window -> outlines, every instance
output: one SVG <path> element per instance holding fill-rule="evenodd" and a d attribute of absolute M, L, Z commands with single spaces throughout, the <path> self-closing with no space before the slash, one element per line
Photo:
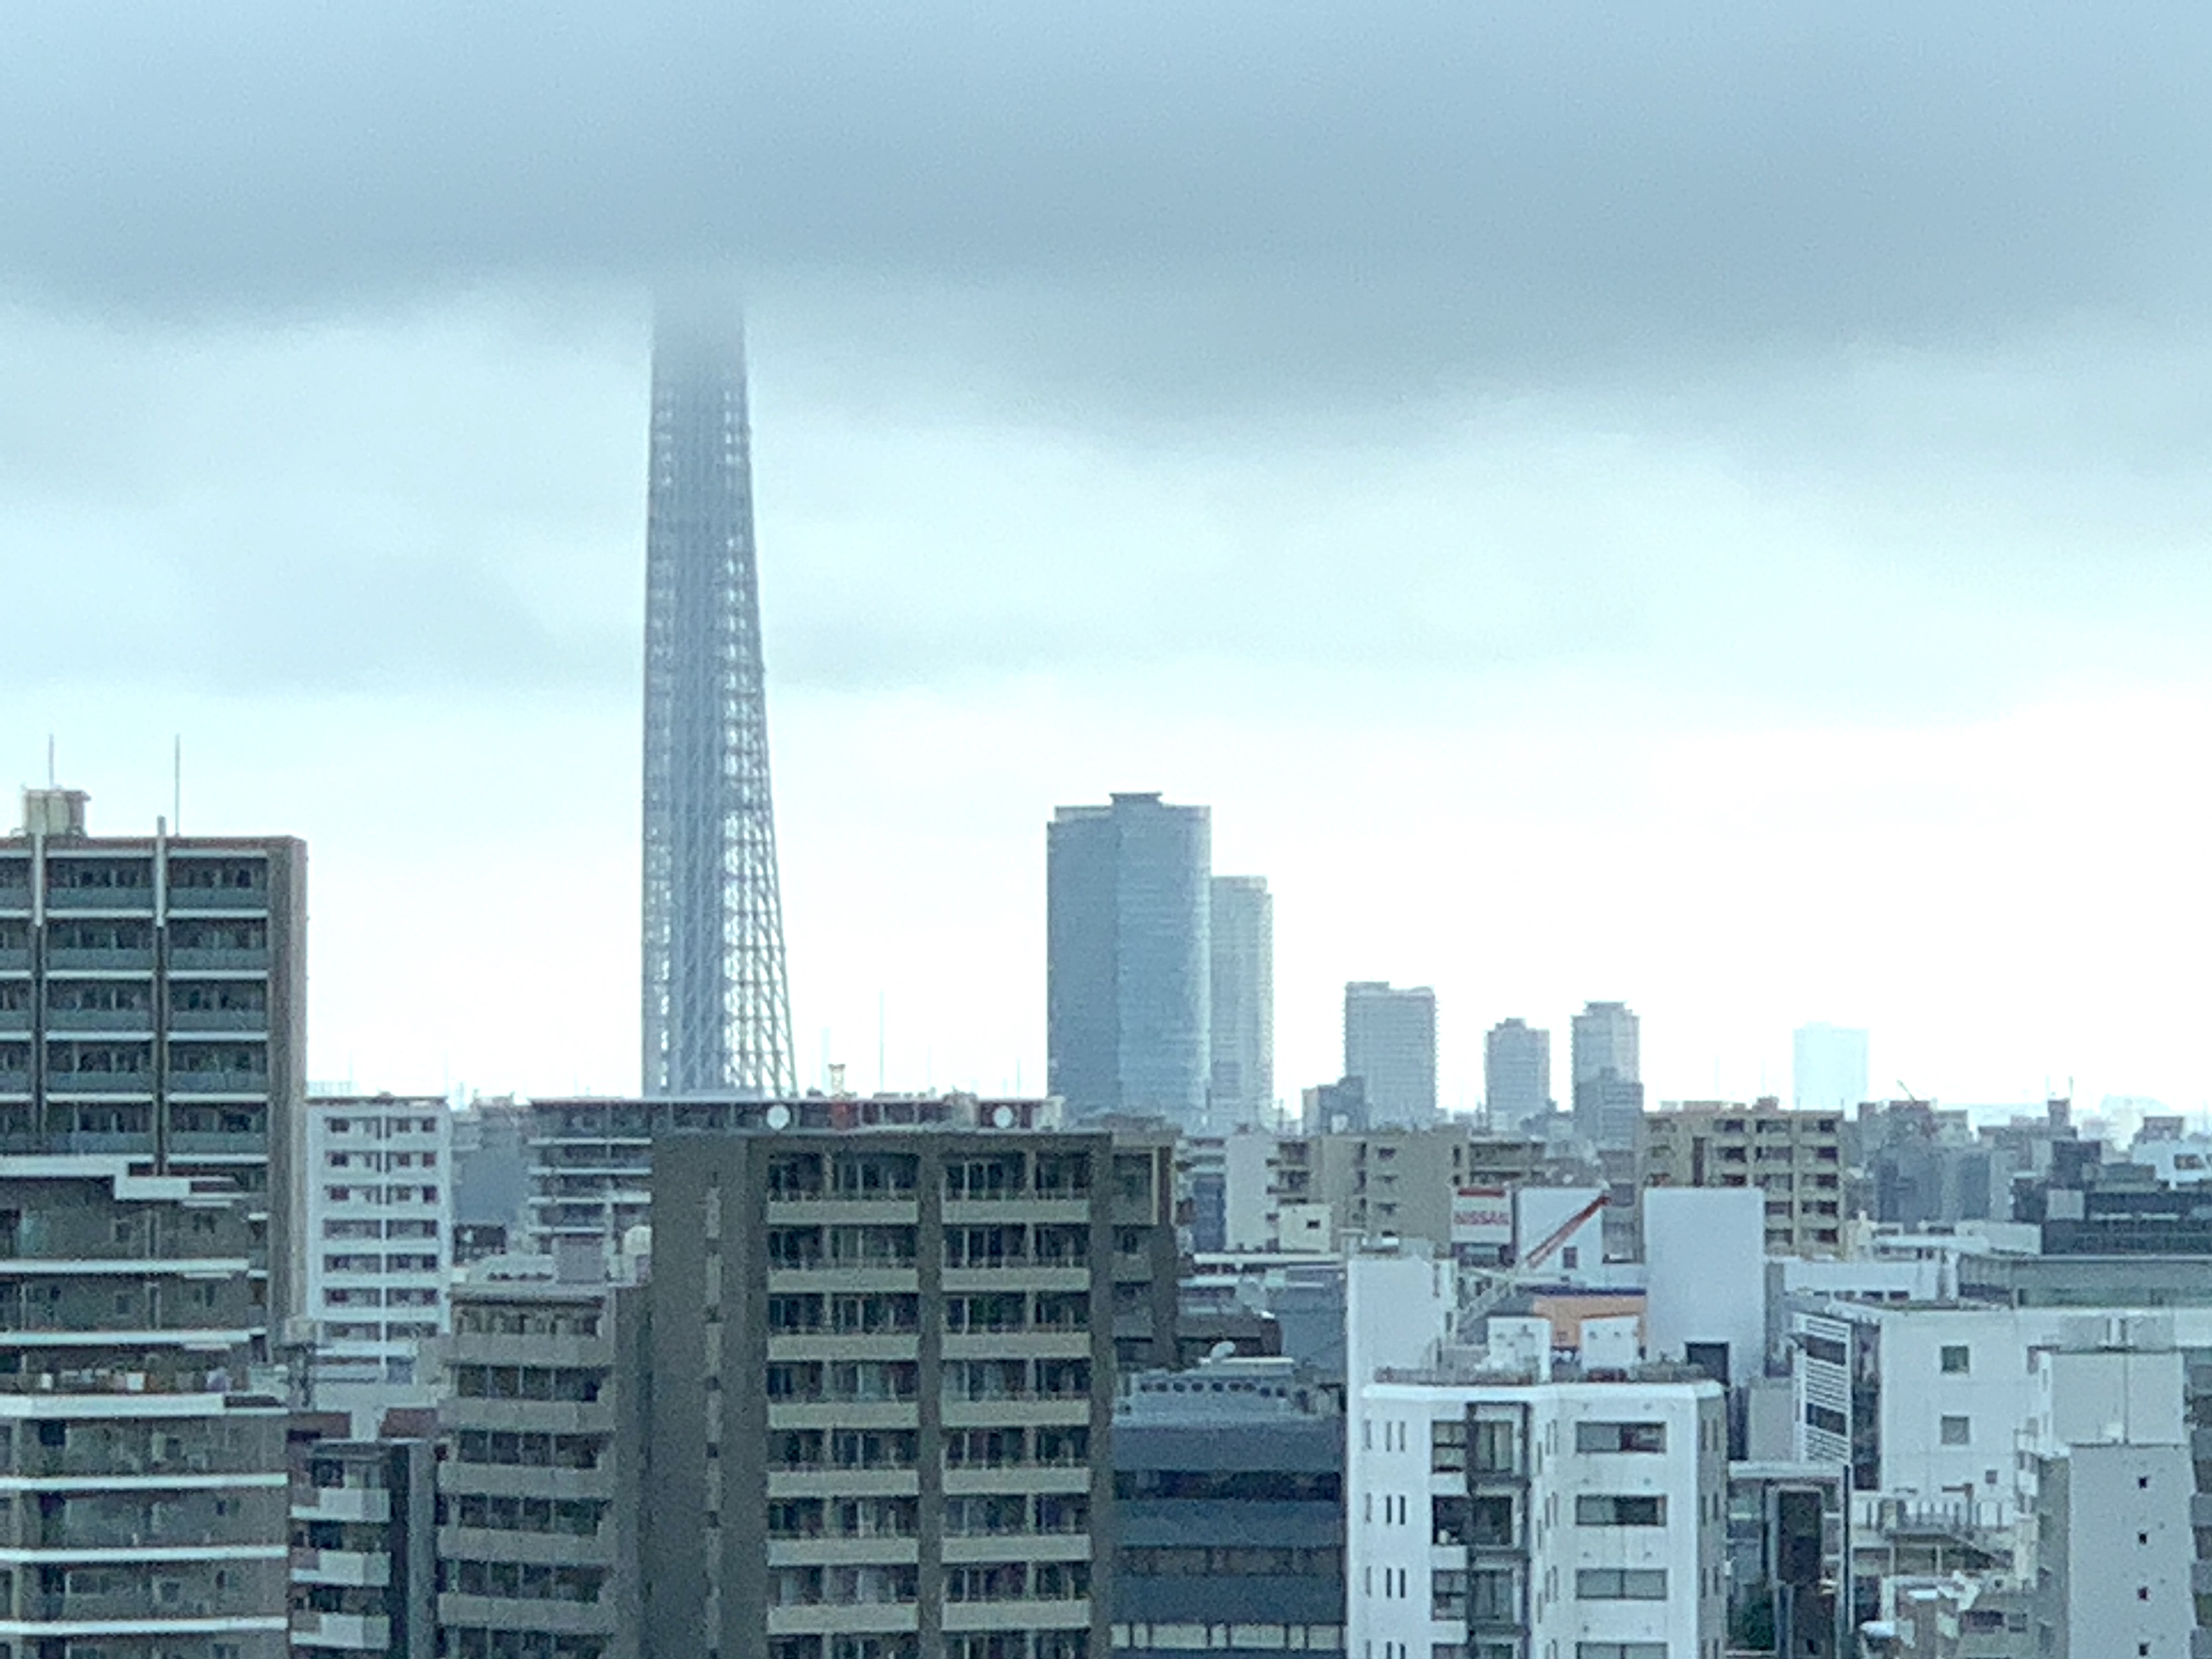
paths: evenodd
<path fill-rule="evenodd" d="M 1581 1494 L 1576 1499 L 1576 1523 L 1580 1526 L 1622 1526 L 1654 1527 L 1665 1525 L 1665 1499 L 1660 1495 L 1629 1495 Z"/>
<path fill-rule="evenodd" d="M 1578 1569 L 1576 1577 L 1576 1593 L 1577 1600 L 1618 1600 L 1660 1601 L 1667 1598 L 1667 1574 L 1664 1569 Z"/>
<path fill-rule="evenodd" d="M 1942 1373 L 1947 1375 L 1963 1375 L 1970 1373 L 1970 1348 L 1966 1345 L 1945 1345 L 1941 1347 L 1939 1354 L 1939 1366 Z"/>
<path fill-rule="evenodd" d="M 1578 1642 L 1576 1648 L 1576 1659 L 1668 1659 L 1668 1649 L 1664 1642 L 1631 1641 L 1627 1642 Z"/>
<path fill-rule="evenodd" d="M 1945 1415 L 1940 1419 L 1940 1443 L 1946 1446 L 1964 1446 L 1971 1443 L 1971 1425 L 1969 1418 L 1963 1415 Z"/>
<path fill-rule="evenodd" d="M 1585 1422 L 1576 1425 L 1576 1450 L 1582 1453 L 1610 1453 L 1616 1452 L 1663 1453 L 1667 1448 L 1664 1423 L 1623 1422 Z"/>

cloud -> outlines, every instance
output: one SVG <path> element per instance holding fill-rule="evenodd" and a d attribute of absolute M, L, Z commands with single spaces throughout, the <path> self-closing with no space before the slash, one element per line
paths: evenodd
<path fill-rule="evenodd" d="M 23 23 L 0 70 L 0 139 L 14 161 L 0 186 L 0 281 L 54 302 L 191 308 L 331 304 L 515 276 L 644 276 L 667 261 L 731 258 L 763 281 L 988 295 L 1018 334 L 1006 348 L 1155 377 L 1354 372 L 1553 374 L 1583 361 L 1660 360 L 1838 341 L 1988 337 L 2077 308 L 2176 302 L 2203 264 L 2198 193 L 2212 138 L 2199 94 L 2212 24 L 2201 8 L 1773 3 L 1728 0 L 1692 9 L 1238 0 L 1020 6 L 946 0 L 910 5 L 497 3 L 459 9 L 423 2 L 347 12 L 255 4 L 57 10 Z"/>

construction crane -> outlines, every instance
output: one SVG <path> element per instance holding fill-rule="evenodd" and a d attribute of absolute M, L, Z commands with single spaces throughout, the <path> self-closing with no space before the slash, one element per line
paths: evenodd
<path fill-rule="evenodd" d="M 1514 1262 L 1498 1267 L 1463 1270 L 1460 1328 L 1468 1332 L 1516 1290 L 1545 1279 L 1547 1261 L 1571 1237 L 1609 1203 L 1609 1193 L 1601 1190 Z"/>

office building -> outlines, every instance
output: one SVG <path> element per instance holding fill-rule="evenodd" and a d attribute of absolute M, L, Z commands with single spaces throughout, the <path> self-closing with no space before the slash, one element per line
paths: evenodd
<path fill-rule="evenodd" d="M 219 1176 L 236 1183 L 258 1224 L 250 1270 L 265 1283 L 252 1320 L 258 1340 L 300 1307 L 292 1209 L 295 1146 L 304 1085 L 305 847 L 291 838 L 174 837 L 159 824 L 150 836 L 93 837 L 82 792 L 50 788 L 25 792 L 22 832 L 0 840 L 0 1152 L 56 1156 L 88 1152 L 119 1154 L 158 1174 Z"/>
<path fill-rule="evenodd" d="M 249 1273 L 258 1225 L 234 1185 L 220 1176 L 134 1172 L 125 1155 L 51 1153 L 0 1156 L 0 1321 L 7 1370 L 0 1383 L 0 1536 L 4 1536 L 8 1570 L 0 1572 L 0 1618 L 8 1644 L 27 1656 L 100 1653 L 118 1659 L 277 1659 L 287 1648 L 285 1404 L 278 1378 L 257 1372 L 252 1354 L 264 1285 Z"/>
<path fill-rule="evenodd" d="M 1107 1654 L 1113 1594 L 1109 1441 L 1118 1364 L 1138 1369 L 1174 1364 L 1176 1298 L 1171 1142 L 1118 1140 L 1103 1133 L 770 1131 L 698 1139 L 655 1166 L 650 1308 L 653 1494 L 644 1541 L 647 1626 L 657 1645 L 774 1659 L 1085 1659 Z"/>
<path fill-rule="evenodd" d="M 319 1410 L 358 1410 L 357 1437 L 368 1438 L 387 1409 L 430 1407 L 435 1401 L 417 1364 L 420 1345 L 446 1329 L 446 1292 L 452 1269 L 453 1168 L 450 1115 L 442 1097 L 384 1096 L 314 1097 L 307 1105 L 302 1206 L 307 1318 L 312 1322 L 313 1401 Z"/>
<path fill-rule="evenodd" d="M 587 1273 L 572 1282 L 463 1281 L 453 1291 L 453 1332 L 439 1342 L 446 1392 L 438 1410 L 438 1615 L 445 1659 L 634 1659 L 641 1649 L 638 1526 L 648 1497 L 641 1486 L 643 1308 L 637 1286 L 592 1279 Z"/>
<path fill-rule="evenodd" d="M 1212 1058 L 1210 1119 L 1222 1132 L 1248 1125 L 1273 1126 L 1275 1103 L 1273 1078 L 1273 902 L 1263 877 L 1216 876 L 1211 883 L 1210 946 L 1212 966 L 1210 1010 Z"/>
<path fill-rule="evenodd" d="M 1851 1112 L 1869 1098 L 1869 1038 L 1866 1030 L 1816 1023 L 1797 1028 L 1793 1036 L 1793 1102 L 1797 1108 L 1842 1113 Z"/>
<path fill-rule="evenodd" d="M 296 1413 L 290 1423 L 291 1619 L 295 1651 L 312 1659 L 432 1659 L 437 1651 L 434 1443 L 424 1434 L 364 1441 L 351 1439 L 349 1415 Z"/>
<path fill-rule="evenodd" d="M 1602 1147 L 1626 1148 L 1633 1146 L 1634 1120 L 1643 1110 L 1644 1098 L 1640 1070 L 1640 1021 L 1624 1004 L 1617 1002 L 1589 1002 L 1571 1021 L 1572 1109 L 1577 1134 Z"/>
<path fill-rule="evenodd" d="M 1346 986 L 1344 1017 L 1345 1076 L 1361 1079 L 1364 1086 L 1369 1128 L 1386 1126 L 1426 1127 L 1437 1116 L 1437 1037 L 1435 996 L 1429 988 L 1395 988 L 1384 982 L 1357 981 Z"/>
<path fill-rule="evenodd" d="M 796 1088 L 769 763 L 743 327 L 735 302 L 712 290 L 659 295 L 654 313 L 647 523 L 642 795 L 642 1091 L 650 1097 L 724 1092 L 787 1093 Z"/>
<path fill-rule="evenodd" d="M 1758 1189 L 1764 1194 L 1765 1214 L 1765 1247 L 1766 1255 L 1830 1258 L 1843 1254 L 1843 1116 L 1834 1112 L 1788 1110 L 1770 1097 L 1748 1105 L 1718 1102 L 1673 1103 L 1638 1118 L 1638 1184 L 1644 1188 L 1743 1188 Z"/>
<path fill-rule="evenodd" d="M 1194 1659 L 1197 1653 L 1260 1650 L 1327 1656 L 1344 1653 L 1343 1419 L 1332 1392 L 1318 1388 L 1288 1359 L 1208 1358 L 1189 1370 L 1141 1373 L 1126 1381 L 1115 1417 L 1113 1454 L 1117 1535 L 1111 1640 L 1120 1659 Z"/>
<path fill-rule="evenodd" d="M 1208 808 L 1165 805 L 1158 793 L 1123 793 L 1106 805 L 1060 807 L 1048 830 L 1048 1088 L 1076 1115 L 1160 1116 L 1187 1130 L 1205 1127 L 1212 1065 L 1211 834 Z"/>
<path fill-rule="evenodd" d="M 1485 1066 L 1486 1103 L 1489 1126 L 1496 1132 L 1512 1133 L 1550 1112 L 1550 1031 L 1528 1026 L 1521 1018 L 1507 1018 L 1490 1030 L 1486 1039 Z"/>

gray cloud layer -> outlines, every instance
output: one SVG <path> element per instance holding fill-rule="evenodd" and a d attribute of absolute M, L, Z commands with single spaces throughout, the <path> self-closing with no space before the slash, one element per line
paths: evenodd
<path fill-rule="evenodd" d="M 1224 356 L 1278 355 L 1286 335 L 1322 356 L 1567 366 L 1587 356 L 1830 340 L 1986 337 L 2075 307 L 2176 305 L 2203 274 L 2211 18 L 2200 6 L 1711 1 L 1694 6 L 1129 0 L 1104 4 L 500 3 L 459 8 L 433 1 L 346 10 L 264 4 L 52 9 L 21 21 L 0 68 L 0 276 L 21 293 L 161 308 L 340 300 L 514 273 L 648 271 L 662 262 L 727 256 L 776 277 L 1050 289 L 1155 325 L 1201 319 Z"/>

